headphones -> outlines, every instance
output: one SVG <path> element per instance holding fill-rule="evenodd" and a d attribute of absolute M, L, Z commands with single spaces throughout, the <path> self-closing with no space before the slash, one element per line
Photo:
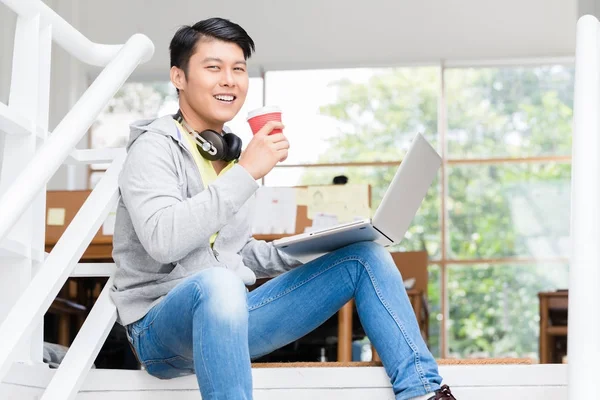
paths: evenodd
<path fill-rule="evenodd" d="M 188 126 L 179 110 L 173 117 L 177 121 L 192 135 L 196 143 L 198 149 L 203 158 L 212 161 L 216 161 L 220 160 L 230 162 L 239 159 L 242 148 L 242 141 L 239 137 L 232 133 L 225 133 L 221 134 L 213 130 L 205 130 L 199 133 Z"/>

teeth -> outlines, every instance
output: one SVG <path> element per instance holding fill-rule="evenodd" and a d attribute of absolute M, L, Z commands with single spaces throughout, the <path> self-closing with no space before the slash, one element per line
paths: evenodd
<path fill-rule="evenodd" d="M 232 101 L 234 100 L 234 96 L 228 95 L 216 95 L 215 98 L 222 101 Z"/>

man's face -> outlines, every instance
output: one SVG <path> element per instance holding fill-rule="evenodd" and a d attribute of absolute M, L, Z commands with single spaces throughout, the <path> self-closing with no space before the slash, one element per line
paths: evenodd
<path fill-rule="evenodd" d="M 209 124 L 221 125 L 233 119 L 243 105 L 247 94 L 249 81 L 246 64 L 242 50 L 237 44 L 216 40 L 200 40 L 196 46 L 195 52 L 190 59 L 188 68 L 187 77 L 180 91 L 180 96 L 200 118 Z"/>

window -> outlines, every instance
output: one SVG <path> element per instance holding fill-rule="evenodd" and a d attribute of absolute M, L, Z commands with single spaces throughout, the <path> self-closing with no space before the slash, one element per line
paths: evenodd
<path fill-rule="evenodd" d="M 286 164 L 355 162 L 375 162 L 398 161 L 406 151 L 415 132 L 422 132 L 435 146 L 437 142 L 437 106 L 439 94 L 439 67 L 421 68 L 321 70 L 301 71 L 275 71 L 266 73 L 266 104 L 282 107 L 282 119 L 286 127 L 285 131 L 291 146 L 291 152 Z"/>
<path fill-rule="evenodd" d="M 352 183 L 370 183 L 372 187 L 372 209 L 376 208 L 415 132 L 422 132 L 444 156 L 440 178 L 434 183 L 399 248 L 408 250 L 427 249 L 432 264 L 429 269 L 430 345 L 435 355 L 463 357 L 477 356 L 537 356 L 538 336 L 537 292 L 567 287 L 570 203 L 570 152 L 574 70 L 570 65 L 517 66 L 502 68 L 445 68 L 429 67 L 268 72 L 265 79 L 267 104 L 277 104 L 283 108 L 286 133 L 291 143 L 291 155 L 284 165 L 276 167 L 263 181 L 268 185 L 327 184 L 335 175 L 346 174 Z"/>
<path fill-rule="evenodd" d="M 551 257 L 568 257 L 570 194 L 570 165 L 556 162 L 544 163 L 520 163 L 451 165 L 447 168 L 448 184 L 447 205 L 449 233 L 448 248 L 448 256 L 452 259 L 483 259 L 513 257 L 523 257 L 539 259 Z"/>
<path fill-rule="evenodd" d="M 570 209 L 570 159 L 574 77 L 574 70 L 571 66 L 543 65 L 496 68 L 457 68 L 444 71 L 447 114 L 445 138 L 447 153 L 444 169 L 447 179 L 443 214 L 447 227 L 443 242 L 447 250 L 440 262 L 447 281 L 445 306 L 448 311 L 446 353 L 452 356 L 523 356 L 537 358 L 539 329 L 538 292 L 568 287 L 568 258 Z"/>
<path fill-rule="evenodd" d="M 484 68 L 472 68 L 450 69 L 445 72 L 448 118 L 447 144 L 449 158 L 460 158 L 520 157 L 569 155 L 571 148 L 571 121 L 573 97 L 573 68 L 565 66 L 542 66 L 538 67 Z"/>
<path fill-rule="evenodd" d="M 566 288 L 568 276 L 568 266 L 564 264 L 512 264 L 488 264 L 448 265 L 448 297 L 449 310 L 448 331 L 448 354 L 452 357 L 526 357 L 534 359 L 538 357 L 539 314 L 538 292 Z"/>

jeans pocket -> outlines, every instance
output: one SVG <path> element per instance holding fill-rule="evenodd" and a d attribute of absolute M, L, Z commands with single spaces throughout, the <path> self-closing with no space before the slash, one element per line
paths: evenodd
<path fill-rule="evenodd" d="M 131 331 L 131 324 L 124 327 L 126 335 L 127 338 L 130 344 L 133 345 L 133 339 Z"/>
<path fill-rule="evenodd" d="M 144 366 L 147 372 L 151 375 L 160 379 L 170 379 L 183 376 L 190 375 L 195 373 L 193 361 L 180 356 L 176 356 L 168 358 L 144 361 Z"/>
<path fill-rule="evenodd" d="M 125 326 L 125 328 L 126 336 L 129 343 L 131 349 L 136 359 L 140 365 L 143 365 L 141 361 L 141 359 L 139 355 L 139 350 L 137 345 L 138 341 L 137 339 L 137 335 L 134 329 L 132 329 L 132 324 Z"/>

